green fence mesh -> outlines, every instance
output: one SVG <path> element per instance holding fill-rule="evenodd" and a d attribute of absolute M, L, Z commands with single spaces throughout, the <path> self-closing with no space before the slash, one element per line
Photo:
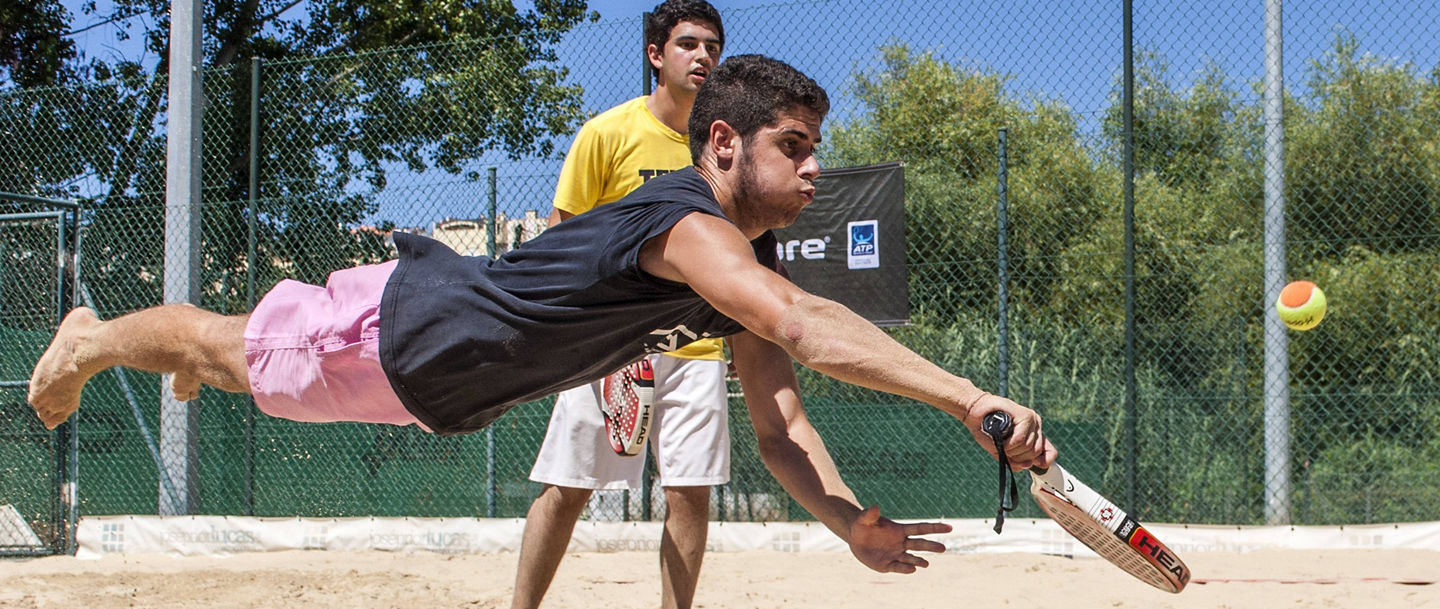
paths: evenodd
<path fill-rule="evenodd" d="M 1289 390 L 1287 461 L 1289 520 L 1300 524 L 1434 520 L 1440 492 L 1440 308 L 1426 291 L 1440 276 L 1440 146 L 1439 9 L 1427 2 L 1348 3 L 1294 0 L 1285 4 L 1286 275 L 1315 280 L 1330 297 L 1331 311 L 1318 330 L 1289 334 L 1289 379 L 1284 387 L 1266 386 L 1263 320 L 1274 311 L 1264 296 L 1264 15 L 1260 2 L 1134 2 L 1134 420 L 1127 421 L 1122 3 L 967 2 L 831 0 L 724 11 L 728 54 L 763 53 L 788 61 L 827 87 L 836 103 L 824 129 L 823 164 L 833 167 L 898 160 L 906 164 L 911 325 L 886 331 L 927 358 L 1038 409 L 1071 467 L 1147 521 L 1242 524 L 1266 522 L 1268 475 L 1265 397 Z M 502 252 L 541 228 L 569 139 L 585 117 L 641 94 L 640 19 L 633 14 L 582 24 L 548 42 L 496 40 L 234 66 L 205 71 L 202 306 L 241 313 L 281 277 L 321 284 L 329 271 L 394 256 L 384 237 L 392 229 L 434 234 L 468 254 L 488 252 L 487 220 Z M 197 514 L 522 516 L 539 487 L 525 479 L 549 417 L 549 400 L 518 407 L 487 432 L 449 439 L 385 426 L 297 424 L 260 416 L 246 398 L 206 390 L 199 401 Z M 164 261 L 164 78 L 0 92 L 0 190 L 85 200 L 81 273 L 88 297 L 104 318 L 160 303 Z M 993 514 L 993 467 L 958 424 L 919 404 L 802 373 L 807 408 L 855 491 L 898 517 L 984 517 Z M 173 484 L 159 472 L 159 379 L 151 374 L 105 372 L 87 390 L 79 423 L 82 514 L 152 513 Z M 0 498 L 43 528 L 55 477 L 33 467 L 52 442 L 14 389 L 5 389 L 0 417 Z M 6 233 L 3 325 L 5 378 L 22 380 L 54 318 L 23 305 L 49 294 L 10 279 L 51 252 Z M 759 464 L 743 406 L 732 407 L 733 481 L 716 491 L 715 516 L 727 520 L 805 519 Z M 591 510 L 593 518 L 639 518 L 634 495 L 622 506 Z M 997 207 L 1002 162 L 1006 179 L 1005 251 Z M 252 99 L 258 147 L 251 172 Z M 999 296 L 1008 295 L 1002 346 Z"/>
<path fill-rule="evenodd" d="M 25 382 L 34 363 L 47 344 L 61 308 L 65 274 L 58 265 L 59 252 L 68 249 L 67 233 L 73 230 L 72 218 L 63 211 L 30 209 L 26 202 L 12 201 L 11 208 L 0 214 L 0 344 L 5 345 L 0 351 L 0 554 L 33 554 L 64 550 L 68 505 L 62 505 L 60 494 L 71 462 L 65 449 L 71 445 L 69 436 L 46 431 L 38 425 L 25 397 Z"/>

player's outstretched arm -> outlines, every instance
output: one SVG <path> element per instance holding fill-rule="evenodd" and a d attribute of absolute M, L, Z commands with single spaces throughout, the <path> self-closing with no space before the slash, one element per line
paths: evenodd
<path fill-rule="evenodd" d="M 775 344 L 801 364 L 842 381 L 919 400 L 932 405 L 962 421 L 986 451 L 994 453 L 994 445 L 979 428 L 984 415 L 993 410 L 1006 410 L 1015 422 L 1015 430 L 1005 450 L 1014 468 L 1047 464 L 1054 456 L 1054 449 L 1044 437 L 1037 414 L 1015 402 L 983 392 L 966 379 L 953 375 L 899 344 L 868 321 L 838 303 L 805 292 L 775 272 L 756 263 L 749 241 L 732 225 L 723 219 L 696 213 L 681 220 L 667 234 L 649 243 L 641 258 L 645 270 L 668 279 L 685 282 L 713 306 L 760 337 Z"/>
<path fill-rule="evenodd" d="M 913 552 L 944 552 L 944 545 L 918 536 L 950 531 L 949 525 L 934 522 L 901 524 L 882 517 L 878 507 L 862 509 L 852 491 L 845 485 L 820 437 L 805 415 L 799 395 L 791 358 L 776 345 L 747 332 L 729 338 L 757 439 L 758 452 L 772 474 L 797 501 L 848 544 L 855 557 L 863 564 L 877 571 L 907 573 L 928 565 L 928 561 Z"/>

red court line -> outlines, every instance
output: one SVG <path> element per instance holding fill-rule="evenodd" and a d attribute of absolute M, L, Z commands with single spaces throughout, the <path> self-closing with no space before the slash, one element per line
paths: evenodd
<path fill-rule="evenodd" d="M 1197 578 L 1191 582 L 1198 584 L 1247 583 L 1313 584 L 1329 585 L 1348 582 L 1389 583 L 1400 585 L 1431 585 L 1438 582 L 1434 580 L 1412 579 L 1394 579 L 1382 577 L 1359 577 L 1357 578 L 1319 578 L 1301 579 L 1279 578 Z"/>

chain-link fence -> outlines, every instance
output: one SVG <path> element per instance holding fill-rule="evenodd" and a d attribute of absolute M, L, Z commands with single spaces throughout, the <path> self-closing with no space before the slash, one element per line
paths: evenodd
<path fill-rule="evenodd" d="M 75 202 L 0 192 L 0 200 L 8 207 L 0 216 L 0 334 L 5 346 L 0 352 L 0 448 L 0 555 L 27 555 L 74 551 L 73 527 L 78 513 L 74 491 L 77 439 L 69 424 L 52 433 L 35 424 L 33 412 L 26 403 L 25 391 L 32 366 L 49 341 L 51 330 L 74 301 L 74 274 L 70 264 L 78 244 L 78 206 Z"/>
<path fill-rule="evenodd" d="M 1287 275 L 1319 282 L 1333 306 L 1318 330 L 1288 334 L 1289 380 L 1279 389 L 1266 383 L 1264 256 L 1264 3 L 1134 3 L 1132 123 L 1123 116 L 1124 16 L 1119 2 L 873 3 L 831 0 L 724 11 L 728 54 L 763 53 L 789 61 L 832 92 L 821 162 L 833 166 L 905 161 L 911 325 L 888 332 L 924 356 L 1041 411 L 1069 466 L 1150 522 L 1257 523 L 1267 520 L 1266 490 L 1287 483 L 1289 520 L 1300 524 L 1433 520 L 1440 486 L 1439 310 L 1425 291 L 1440 268 L 1436 205 L 1440 203 L 1440 41 L 1440 11 L 1432 3 L 1288 1 L 1284 21 Z M 205 72 L 203 307 L 239 313 L 283 276 L 321 284 L 330 270 L 390 258 L 387 230 L 434 234 L 468 254 L 512 248 L 542 226 L 569 138 L 585 117 L 641 94 L 640 19 L 630 16 L 576 26 L 552 47 L 509 39 L 239 66 Z M 479 435 L 440 439 L 406 427 L 299 424 L 259 416 L 246 398 L 206 390 L 200 400 L 196 513 L 269 515 L 522 516 L 539 487 L 525 479 L 549 417 L 549 400 L 521 406 Z M 106 318 L 159 302 L 163 260 L 163 79 L 0 94 L 0 189 L 86 199 L 82 294 Z M 958 424 L 927 407 L 801 372 L 808 411 L 855 491 L 896 517 L 981 517 L 993 514 L 993 467 Z M 87 390 L 79 422 L 80 510 L 87 514 L 152 513 L 169 484 L 159 468 L 158 378 L 107 371 Z M 716 490 L 718 519 L 804 519 L 758 462 L 745 411 L 736 402 L 732 482 Z M 33 524 L 47 520 L 20 465 L 35 460 L 16 447 L 51 443 L 16 394 L 3 412 L 5 433 L 32 441 L 5 442 L 0 488 Z M 1267 473 L 1266 398 L 1289 389 L 1289 441 L 1285 471 Z M 1125 135 L 1133 133 L 1133 275 L 1127 269 Z M 13 324 L 8 289 L 4 333 L 36 331 L 35 323 Z M 6 362 L 35 355 L 7 342 Z"/>

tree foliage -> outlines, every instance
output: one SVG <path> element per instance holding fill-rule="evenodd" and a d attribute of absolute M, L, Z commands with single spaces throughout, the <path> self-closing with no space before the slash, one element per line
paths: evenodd
<path fill-rule="evenodd" d="M 64 82 L 70 75 L 67 62 L 76 56 L 75 42 L 64 37 L 70 14 L 58 0 L 28 0 L 23 2 L 6 2 L 0 5 L 0 81 L 9 80 L 20 86 L 41 86 Z"/>
<path fill-rule="evenodd" d="M 844 165 L 900 160 L 905 161 L 912 294 L 916 305 L 943 323 L 963 311 L 993 302 L 995 286 L 992 269 L 981 264 L 995 258 L 996 218 L 997 133 L 1002 128 L 1009 130 L 1010 216 L 1014 226 L 1015 275 L 1029 277 L 1025 289 L 1048 293 L 1059 253 L 1099 218 L 1098 176 L 1077 135 L 1075 119 L 1056 102 L 1018 97 L 1005 89 L 1006 78 L 996 74 L 964 69 L 943 62 L 931 53 L 916 53 L 903 46 L 890 46 L 881 50 L 882 67 L 856 76 L 855 93 L 867 110 L 865 116 L 830 129 L 826 163 Z"/>
<path fill-rule="evenodd" d="M 938 361 L 973 378 L 987 378 L 993 357 L 996 268 L 997 131 L 1007 127 L 1012 394 L 1057 419 L 1104 420 L 1108 483 L 1122 483 L 1121 415 L 1125 267 L 1120 151 L 1125 135 L 1118 88 L 1095 133 L 1078 128 L 1083 118 L 1059 103 L 1031 99 L 1008 89 L 1009 75 L 955 65 L 899 46 L 882 50 L 880 68 L 855 76 L 855 92 L 866 112 L 828 132 L 830 165 L 899 160 L 906 162 L 909 262 L 917 326 L 901 332 Z M 1440 428 L 1440 378 L 1436 378 L 1440 311 L 1424 287 L 1440 280 L 1437 206 L 1440 154 L 1433 137 L 1440 118 L 1440 67 L 1423 74 L 1415 66 L 1365 54 L 1354 37 L 1341 33 L 1328 53 L 1310 62 L 1305 88 L 1286 97 L 1287 263 L 1291 277 L 1311 278 L 1325 287 L 1333 306 L 1322 329 L 1293 336 L 1291 344 L 1296 516 L 1318 522 L 1397 519 L 1414 513 L 1389 507 L 1395 501 L 1435 501 L 1433 486 L 1412 477 Z M 1234 83 L 1214 65 L 1206 65 L 1183 88 L 1160 54 L 1137 52 L 1133 132 L 1135 167 L 1135 258 L 1140 470 L 1148 493 L 1139 499 L 1143 517 L 1231 522 L 1263 519 L 1263 443 L 1260 432 L 1264 316 L 1274 309 L 1260 298 L 1264 252 L 1263 127 L 1258 83 Z"/>
<path fill-rule="evenodd" d="M 1289 214 L 1296 229 L 1296 238 L 1314 251 L 1305 251 L 1305 257 L 1342 255 L 1349 247 L 1361 247 L 1385 253 L 1436 248 L 1437 163 L 1435 109 L 1436 84 L 1419 77 L 1412 65 L 1395 63 L 1361 53 L 1358 41 L 1345 34 L 1337 36 L 1333 51 L 1311 63 L 1309 88 L 1313 91 L 1313 103 L 1292 104 L 1290 121 L 1307 126 L 1289 137 L 1292 184 Z"/>
<path fill-rule="evenodd" d="M 329 271 L 384 256 L 383 240 L 355 227 L 376 213 L 375 196 L 387 187 L 387 168 L 461 173 L 467 161 L 494 151 L 514 157 L 552 154 L 555 137 L 572 132 L 582 118 L 579 88 L 566 83 L 567 71 L 555 63 L 554 46 L 567 30 L 590 16 L 583 0 L 547 0 L 522 13 L 509 2 L 478 0 L 381 2 L 374 0 L 247 0 L 203 3 L 205 125 L 203 129 L 204 280 L 207 302 L 220 309 L 245 309 L 245 273 L 258 270 L 260 293 L 281 276 L 321 283 Z M 40 89 L 17 79 L 0 97 L 0 129 L 30 136 L 0 144 L 0 190 L 89 199 L 87 243 L 94 252 L 87 278 L 95 292 L 112 295 L 111 306 L 125 310 L 157 301 L 164 246 L 155 227 L 163 224 L 170 4 L 151 0 L 119 0 L 109 15 L 87 10 L 88 18 L 145 25 L 136 35 L 145 52 L 141 59 L 79 57 L 68 65 L 84 84 Z M 249 192 L 252 59 L 260 60 L 260 192 Z M 252 261 L 245 236 L 255 219 L 259 249 Z M 244 202 L 254 194 L 262 204 L 253 214 Z"/>

